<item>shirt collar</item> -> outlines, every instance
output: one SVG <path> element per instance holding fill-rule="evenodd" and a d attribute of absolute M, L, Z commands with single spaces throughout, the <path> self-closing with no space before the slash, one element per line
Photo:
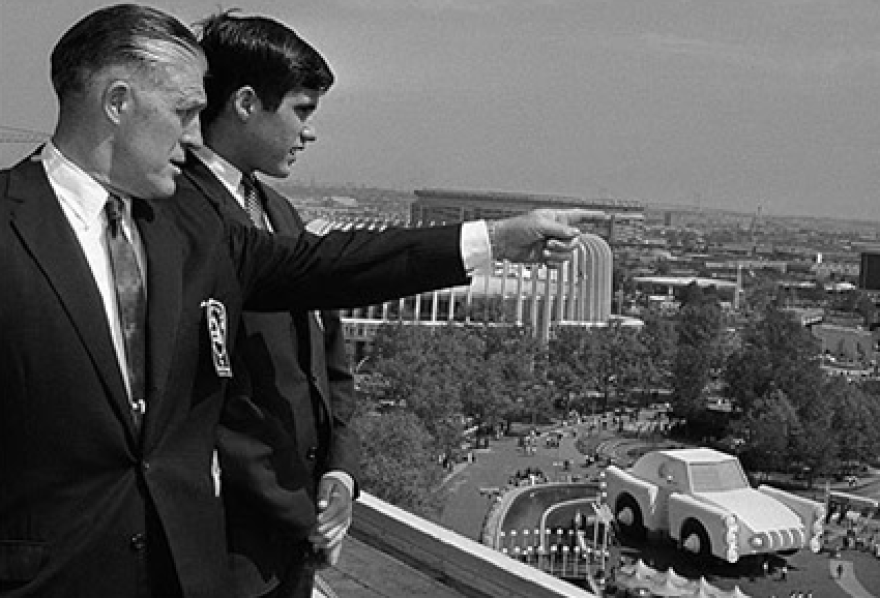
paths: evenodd
<path fill-rule="evenodd" d="M 48 141 L 43 148 L 41 156 L 47 175 L 61 203 L 83 226 L 87 228 L 102 221 L 104 207 L 108 197 L 108 190 L 66 157 L 60 151 L 52 142 Z M 125 201 L 127 218 L 130 202 Z"/>

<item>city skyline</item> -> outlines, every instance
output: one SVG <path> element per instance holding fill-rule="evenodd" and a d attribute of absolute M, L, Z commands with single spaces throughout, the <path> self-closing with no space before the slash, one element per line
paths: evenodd
<path fill-rule="evenodd" d="M 306 0 L 281 5 L 265 0 L 236 1 L 244 13 L 266 14 L 290 25 L 327 57 L 338 81 L 323 101 L 314 122 L 320 140 L 299 159 L 294 177 L 327 184 L 352 183 L 390 189 L 447 188 L 601 197 L 752 212 L 760 207 L 766 216 L 797 215 L 880 220 L 880 112 L 874 106 L 880 93 L 880 3 L 866 0 L 651 0 Z M 94 0 L 4 0 L 0 6 L 0 65 L 9 84 L 0 89 L 0 126 L 50 132 L 57 105 L 49 84 L 48 55 L 59 36 L 81 16 L 107 3 Z M 223 6 L 208 0 L 159 0 L 148 3 L 192 23 Z M 11 165 L 34 144 L 0 143 L 0 165 Z"/>

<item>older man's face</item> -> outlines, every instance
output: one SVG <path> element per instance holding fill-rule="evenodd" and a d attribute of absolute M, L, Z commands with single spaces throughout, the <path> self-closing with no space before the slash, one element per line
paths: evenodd
<path fill-rule="evenodd" d="M 194 59 L 164 68 L 149 77 L 137 77 L 131 81 L 129 106 L 120 120 L 119 129 L 114 140 L 113 162 L 109 175 L 109 186 L 135 197 L 154 198 L 171 196 L 175 189 L 174 177 L 180 173 L 179 165 L 184 162 L 186 146 L 200 146 L 202 142 L 198 115 L 207 102 L 203 87 L 204 65 Z"/>

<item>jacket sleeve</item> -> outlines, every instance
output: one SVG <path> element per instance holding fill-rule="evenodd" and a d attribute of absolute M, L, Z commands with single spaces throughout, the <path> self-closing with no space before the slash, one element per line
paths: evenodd
<path fill-rule="evenodd" d="M 461 225 L 441 226 L 419 229 L 386 229 L 382 231 L 334 231 L 325 236 L 318 236 L 308 232 L 295 236 L 272 235 L 229 220 L 225 222 L 230 252 L 245 299 L 245 309 L 257 311 L 340 308 L 376 304 L 392 299 L 469 283 L 469 278 L 462 261 L 460 244 Z"/>
<path fill-rule="evenodd" d="M 327 469 L 343 471 L 351 476 L 355 482 L 355 499 L 360 491 L 357 482 L 360 470 L 361 445 L 359 437 L 350 424 L 356 409 L 356 395 L 354 382 L 345 345 L 344 333 L 340 317 L 336 312 L 324 311 L 322 315 L 324 330 L 325 357 L 332 415 L 331 444 L 327 461 Z"/>

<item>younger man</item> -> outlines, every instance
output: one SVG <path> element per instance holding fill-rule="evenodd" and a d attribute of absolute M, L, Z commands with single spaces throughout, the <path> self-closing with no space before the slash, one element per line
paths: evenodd
<path fill-rule="evenodd" d="M 218 439 L 232 568 L 238 597 L 311 597 L 316 559 L 335 563 L 351 518 L 360 450 L 359 440 L 348 424 L 354 409 L 354 391 L 340 320 L 335 312 L 294 311 L 274 313 L 244 312 L 236 355 L 237 375 L 231 382 Z M 335 78 L 319 53 L 284 25 L 268 18 L 236 16 L 228 12 L 209 17 L 201 25 L 200 42 L 210 64 L 206 87 L 208 103 L 201 117 L 205 145 L 187 165 L 185 175 L 200 187 L 216 208 L 228 217 L 278 234 L 300 235 L 304 222 L 286 199 L 254 179 L 256 174 L 287 178 L 298 155 L 316 136 L 306 123 Z"/>

